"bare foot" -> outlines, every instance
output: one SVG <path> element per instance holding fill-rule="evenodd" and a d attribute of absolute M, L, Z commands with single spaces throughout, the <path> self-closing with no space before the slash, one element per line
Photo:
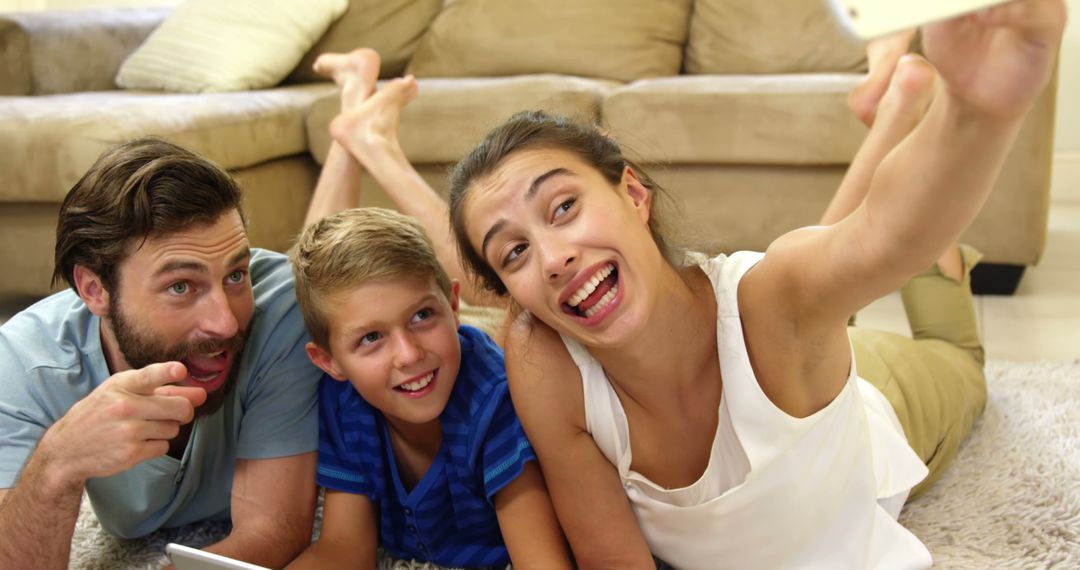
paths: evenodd
<path fill-rule="evenodd" d="M 848 104 L 854 114 L 867 126 L 873 125 L 879 104 L 886 92 L 901 56 L 908 52 L 915 30 L 907 30 L 873 40 L 867 46 L 867 54 L 869 69 L 867 77 L 848 94 Z"/>
<path fill-rule="evenodd" d="M 912 131 L 924 116 L 933 98 L 937 72 L 929 62 L 919 55 L 908 54 L 899 58 L 893 65 L 894 71 L 885 91 L 874 111 L 875 118 L 866 144 L 871 143 L 870 138 L 874 138 L 873 144 L 887 146 L 889 150 Z"/>
<path fill-rule="evenodd" d="M 887 154 L 901 142 L 921 121 L 934 97 L 937 73 L 931 64 L 919 55 L 910 54 L 902 56 L 894 65 L 895 70 L 887 85 L 887 89 L 876 105 L 876 118 L 820 222 L 824 225 L 836 223 L 852 212 L 861 204 L 869 189 L 872 178 Z"/>
<path fill-rule="evenodd" d="M 317 73 L 332 78 L 341 89 L 342 111 L 346 111 L 360 104 L 370 96 L 375 90 L 381 63 L 379 53 L 369 48 L 359 48 L 347 53 L 328 53 L 320 55 L 314 63 L 313 68 Z"/>
<path fill-rule="evenodd" d="M 386 156 L 386 152 L 400 152 L 398 133 L 401 112 L 405 105 L 415 98 L 418 92 L 417 82 L 412 75 L 395 79 L 385 84 L 372 95 L 358 104 L 344 110 L 330 124 L 330 132 L 334 139 L 345 148 L 369 170 L 376 170 L 379 165 L 374 162 Z"/>

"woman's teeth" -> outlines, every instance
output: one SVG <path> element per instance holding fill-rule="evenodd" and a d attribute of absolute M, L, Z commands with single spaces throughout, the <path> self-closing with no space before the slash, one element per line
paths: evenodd
<path fill-rule="evenodd" d="M 615 267 L 612 262 L 601 269 L 578 290 L 566 303 L 572 307 L 575 307 L 592 294 L 600 283 L 605 279 L 614 271 Z M 602 299 L 598 306 L 605 303 Z M 604 298 L 610 301 L 605 294 Z"/>
<path fill-rule="evenodd" d="M 614 299 L 618 292 L 618 286 L 616 284 L 606 293 L 601 298 L 596 304 L 584 311 L 584 316 L 587 318 L 591 317 L 602 309 L 613 299 Z"/>
<path fill-rule="evenodd" d="M 434 372 L 429 372 L 428 374 L 419 380 L 402 384 L 397 387 L 403 390 L 413 392 L 421 390 L 429 385 L 432 381 L 434 377 Z"/>

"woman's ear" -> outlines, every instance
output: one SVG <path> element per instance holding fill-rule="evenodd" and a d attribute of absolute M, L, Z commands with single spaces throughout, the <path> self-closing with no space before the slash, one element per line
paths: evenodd
<path fill-rule="evenodd" d="M 648 224 L 651 215 L 652 199 L 652 192 L 644 186 L 633 169 L 628 166 L 623 170 L 623 183 L 626 188 L 627 194 L 630 198 L 642 222 Z"/>
<path fill-rule="evenodd" d="M 76 263 L 73 269 L 73 279 L 75 283 L 77 293 L 92 313 L 97 316 L 102 317 L 109 313 L 110 301 L 110 296 L 108 291 L 104 286 L 102 279 L 93 271 L 85 266 Z"/>

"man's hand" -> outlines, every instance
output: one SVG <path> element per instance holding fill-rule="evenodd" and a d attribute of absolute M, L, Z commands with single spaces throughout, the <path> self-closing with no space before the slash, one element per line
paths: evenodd
<path fill-rule="evenodd" d="M 0 491 L 0 562 L 0 568 L 67 568 L 72 535 L 86 479 L 107 476 L 126 470 L 140 462 L 167 453 L 170 440 L 178 434 L 180 425 L 194 419 L 194 408 L 206 400 L 204 389 L 170 385 L 187 377 L 186 367 L 177 362 L 167 362 L 115 374 L 75 405 L 46 431 L 21 474 L 17 487 Z"/>
<path fill-rule="evenodd" d="M 995 119 L 1011 120 L 1018 119 L 1028 110 L 1045 87 L 1053 71 L 1066 19 L 1066 9 L 1063 0 L 1019 0 L 961 17 L 924 27 L 923 42 L 926 55 L 939 72 L 948 93 L 968 109 Z"/>
<path fill-rule="evenodd" d="M 194 408 L 206 400 L 206 392 L 202 388 L 171 385 L 187 377 L 186 368 L 177 361 L 150 365 L 142 369 L 123 371 L 110 377 L 89 395 L 78 402 L 45 433 L 35 453 L 42 462 L 49 465 L 54 483 L 81 485 L 89 477 L 105 477 L 128 469 L 145 460 L 160 456 L 168 452 L 170 440 L 178 435 L 180 426 L 194 419 Z"/>

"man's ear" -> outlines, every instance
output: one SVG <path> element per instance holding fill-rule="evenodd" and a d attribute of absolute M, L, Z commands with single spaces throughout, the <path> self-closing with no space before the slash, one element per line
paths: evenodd
<path fill-rule="evenodd" d="M 311 362 L 337 381 L 344 381 L 348 379 L 337 364 L 330 352 L 310 340 L 305 346 L 306 352 Z"/>
<path fill-rule="evenodd" d="M 627 192 L 635 207 L 642 222 L 648 224 L 651 215 L 652 201 L 652 192 L 644 186 L 633 169 L 628 166 L 623 170 L 623 182 L 626 186 Z"/>
<path fill-rule="evenodd" d="M 451 279 L 451 294 L 448 300 L 454 315 L 456 325 L 461 326 L 460 313 L 460 293 L 461 285 L 459 281 L 455 279 Z"/>
<path fill-rule="evenodd" d="M 77 263 L 72 271 L 77 293 L 94 315 L 102 317 L 108 314 L 110 306 L 110 296 L 101 278 L 92 270 Z"/>

